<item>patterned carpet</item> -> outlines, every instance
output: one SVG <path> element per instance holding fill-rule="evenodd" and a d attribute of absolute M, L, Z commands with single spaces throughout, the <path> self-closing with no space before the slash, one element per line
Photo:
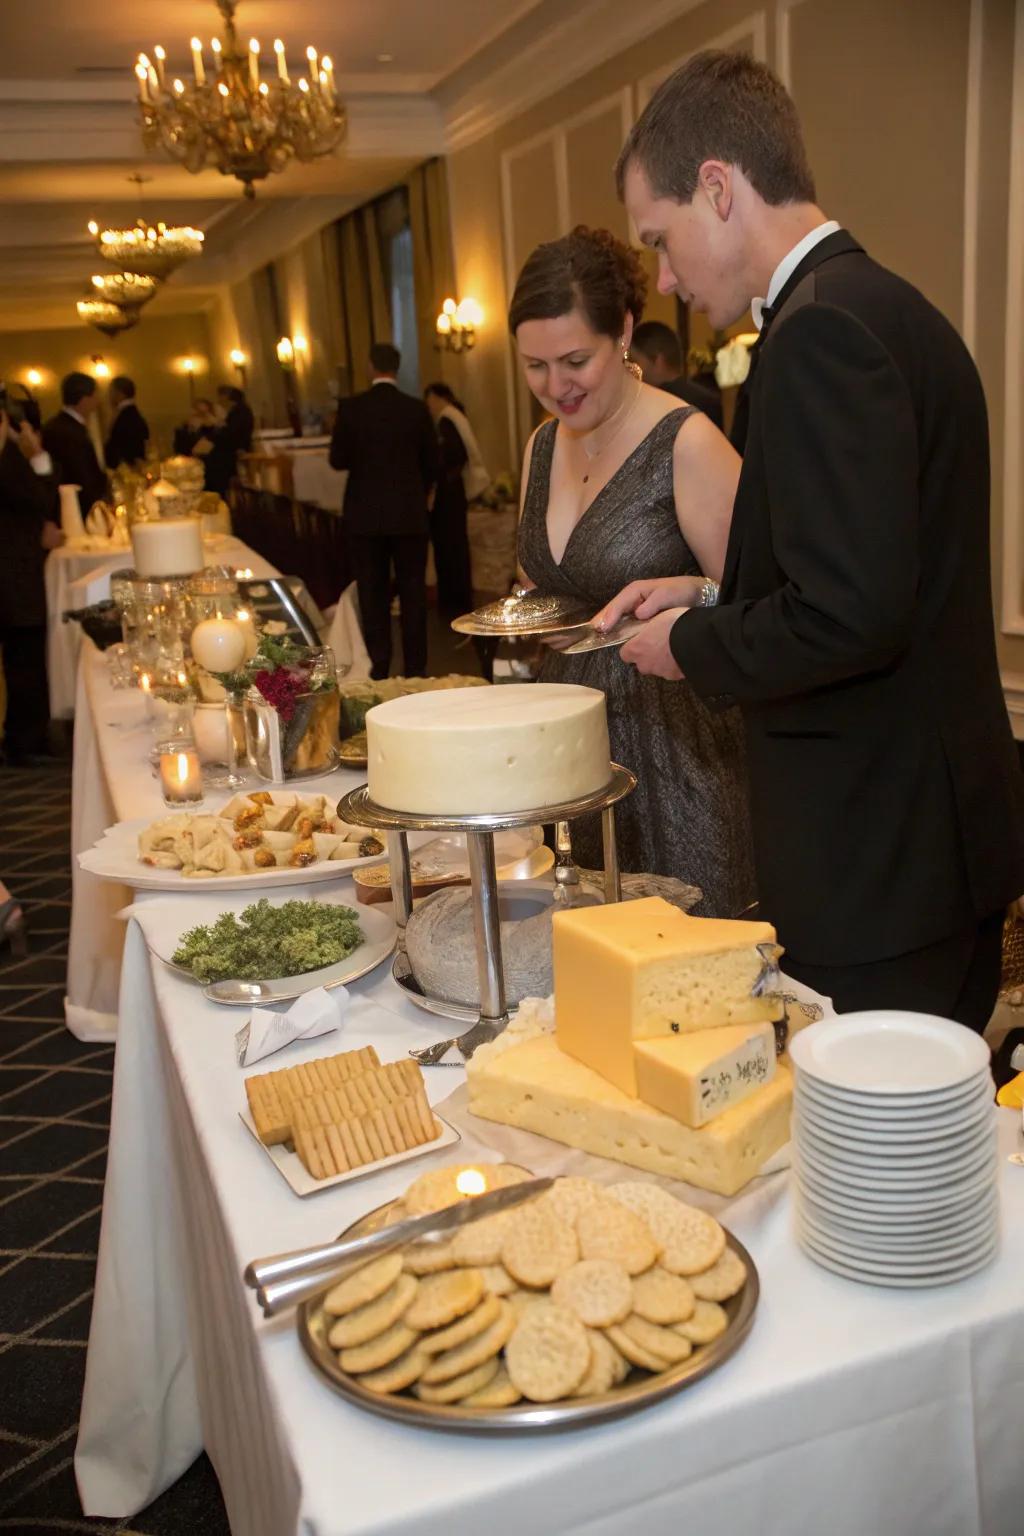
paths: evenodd
<path fill-rule="evenodd" d="M 64 1027 L 63 1004 L 71 898 L 68 847 L 70 816 L 70 765 L 41 770 L 0 770 L 0 876 L 24 907 L 31 930 L 29 958 L 18 963 L 7 948 L 0 949 L 0 1532 L 112 1532 L 150 1536 L 223 1536 L 228 1526 L 215 1475 L 205 1455 L 152 1506 L 127 1521 L 87 1520 L 81 1512 L 72 1466 L 80 1406 L 98 1241 L 110 1110 L 113 1048 L 79 1043 Z"/>

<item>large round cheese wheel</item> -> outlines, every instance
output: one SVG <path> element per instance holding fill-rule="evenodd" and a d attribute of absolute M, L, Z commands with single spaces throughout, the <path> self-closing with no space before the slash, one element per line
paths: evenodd
<path fill-rule="evenodd" d="M 503 814 L 560 804 L 602 790 L 610 780 L 610 755 L 604 693 L 577 685 L 535 683 L 503 685 L 405 696 L 379 705 L 367 712 L 369 794 L 378 804 L 396 810 L 425 815 Z"/>

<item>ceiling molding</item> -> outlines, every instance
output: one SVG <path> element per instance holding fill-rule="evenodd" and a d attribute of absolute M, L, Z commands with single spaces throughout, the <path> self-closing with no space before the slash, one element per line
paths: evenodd
<path fill-rule="evenodd" d="M 478 76 L 471 67 L 462 71 L 446 91 L 443 85 L 436 94 L 443 107 L 448 152 L 465 148 L 619 53 L 705 1 L 701 0 L 633 0 L 626 6 L 619 0 L 593 0 L 592 4 L 567 14 L 538 33 L 531 41 L 502 60 L 495 69 L 482 60 Z"/>

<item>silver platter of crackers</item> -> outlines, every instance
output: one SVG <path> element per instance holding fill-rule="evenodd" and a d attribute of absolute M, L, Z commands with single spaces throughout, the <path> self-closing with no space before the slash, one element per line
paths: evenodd
<path fill-rule="evenodd" d="M 512 1433 L 571 1428 L 619 1417 L 680 1391 L 712 1372 L 735 1352 L 751 1327 L 760 1289 L 756 1269 L 748 1251 L 709 1214 L 678 1200 L 662 1188 L 635 1178 L 607 1185 L 568 1176 L 528 1203 L 370 1261 L 297 1310 L 300 1341 L 315 1367 L 346 1400 L 383 1416 L 419 1426 L 474 1432 Z M 477 1163 L 431 1168 L 412 1183 L 403 1198 L 373 1210 L 340 1235 L 347 1239 L 531 1176 L 513 1165 Z"/>
<path fill-rule="evenodd" d="M 434 1114 L 428 1102 L 421 1068 L 409 1058 L 382 1065 L 373 1046 L 251 1075 L 244 1080 L 248 1108 L 239 1116 L 297 1195 L 303 1196 L 458 1143 L 459 1133 Z"/>

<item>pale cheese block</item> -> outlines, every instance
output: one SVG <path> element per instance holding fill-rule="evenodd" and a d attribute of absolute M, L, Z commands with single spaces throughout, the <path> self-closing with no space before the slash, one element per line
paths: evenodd
<path fill-rule="evenodd" d="M 611 776 L 605 697 L 599 690 L 573 685 L 530 683 L 413 694 L 377 705 L 366 713 L 369 796 L 381 806 L 412 813 L 446 815 L 498 814 L 559 805 L 604 789 Z"/>
<path fill-rule="evenodd" d="M 758 1173 L 764 1163 L 788 1141 L 792 1090 L 791 1073 L 780 1065 L 771 1081 L 700 1129 L 689 1128 L 676 1119 L 626 1095 L 594 1071 L 560 1050 L 552 1034 L 540 1033 L 508 1045 L 501 1039 L 477 1049 L 467 1067 L 469 1109 L 481 1118 L 527 1130 L 583 1151 L 725 1195 L 734 1195 Z"/>
<path fill-rule="evenodd" d="M 743 1101 L 774 1077 L 776 1068 L 775 1028 L 771 1023 L 752 1026 L 739 1025 L 635 1042 L 633 1046 L 639 1099 L 692 1128 L 699 1128 L 733 1106 Z"/>
<path fill-rule="evenodd" d="M 633 1041 L 714 1028 L 771 1021 L 783 1017 L 784 1005 L 776 998 L 751 996 L 765 965 L 756 945 L 776 942 L 775 930 L 769 923 L 692 917 L 661 898 L 653 897 L 629 902 L 556 912 L 553 923 L 553 964 L 556 1028 L 560 1047 L 630 1095 L 638 1095 Z"/>

